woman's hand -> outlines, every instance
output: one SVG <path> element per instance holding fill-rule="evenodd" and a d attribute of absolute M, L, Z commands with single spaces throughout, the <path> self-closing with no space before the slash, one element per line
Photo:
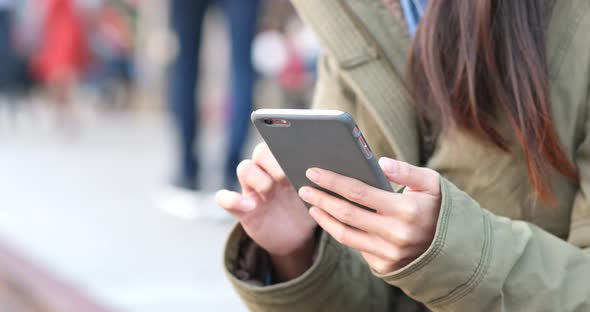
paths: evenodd
<path fill-rule="evenodd" d="M 314 231 L 317 225 L 308 213 L 307 209 L 270 151 L 267 145 L 262 143 L 255 148 L 252 159 L 241 162 L 237 169 L 237 175 L 243 190 L 241 194 L 224 190 L 218 192 L 216 198 L 217 204 L 228 211 L 238 219 L 246 232 L 255 242 L 269 253 L 279 280 L 287 280 L 297 277 L 308 269 L 312 263 L 312 256 L 315 248 Z"/>
<path fill-rule="evenodd" d="M 310 187 L 303 187 L 298 191 L 301 198 L 312 205 L 310 213 L 320 226 L 341 243 L 355 249 L 359 250 L 372 269 L 379 273 L 384 274 L 401 268 L 417 258 L 427 250 L 433 239 L 436 229 L 441 200 L 440 183 L 440 175 L 435 171 L 386 158 L 382 158 L 379 162 L 386 176 L 391 182 L 406 186 L 403 194 L 388 192 L 372 187 L 361 182 L 332 172 L 316 168 L 309 169 L 306 174 L 309 179 L 323 188 L 338 194 L 352 202 L 374 209 L 376 213 L 367 210 L 324 192 Z"/>

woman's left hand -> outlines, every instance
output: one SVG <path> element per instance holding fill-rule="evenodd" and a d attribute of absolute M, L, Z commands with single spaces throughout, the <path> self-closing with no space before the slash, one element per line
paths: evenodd
<path fill-rule="evenodd" d="M 385 274 L 401 268 L 413 261 L 425 252 L 432 242 L 436 229 L 441 201 L 440 176 L 437 172 L 430 169 L 416 167 L 406 163 L 387 158 L 381 158 L 379 162 L 387 178 L 392 182 L 406 187 L 403 193 L 387 192 L 370 186 L 360 181 L 318 168 L 309 169 L 306 174 L 308 178 L 319 186 L 342 196 L 353 202 L 375 210 L 377 212 L 372 212 L 322 191 L 309 187 L 304 187 L 299 190 L 300 197 L 313 206 L 309 212 L 319 225 L 339 242 L 359 251 L 374 271 L 381 274 Z"/>

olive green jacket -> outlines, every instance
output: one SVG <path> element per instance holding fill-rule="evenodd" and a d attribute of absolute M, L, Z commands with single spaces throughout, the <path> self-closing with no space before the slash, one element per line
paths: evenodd
<path fill-rule="evenodd" d="M 487 143 L 460 132 L 448 133 L 438 138 L 434 153 L 426 165 L 442 174 L 442 204 L 434 242 L 424 254 L 402 269 L 383 275 L 374 275 L 358 253 L 339 244 L 326 234 L 322 235 L 316 260 L 307 272 L 295 280 L 266 287 L 258 287 L 234 277 L 239 245 L 245 234 L 239 226 L 230 235 L 225 254 L 225 267 L 234 286 L 249 308 L 255 311 L 412 311 L 424 309 L 411 301 L 421 302 L 432 311 L 590 311 L 590 201 L 590 122 L 589 118 L 590 54 L 590 0 L 556 0 L 549 26 L 548 49 L 553 117 L 559 137 L 567 154 L 578 165 L 580 176 L 579 185 L 572 184 L 557 174 L 553 174 L 552 185 L 559 203 L 558 207 L 546 206 L 536 200 L 527 176 L 526 164 L 516 142 L 513 153 L 504 153 Z M 392 16 L 380 0 L 292 0 L 301 16 L 316 31 L 324 49 L 314 103 L 316 107 L 338 109 L 352 113 L 377 156 L 388 156 L 418 165 L 420 145 L 415 114 L 404 95 L 402 81 L 409 39 L 401 22 Z"/>

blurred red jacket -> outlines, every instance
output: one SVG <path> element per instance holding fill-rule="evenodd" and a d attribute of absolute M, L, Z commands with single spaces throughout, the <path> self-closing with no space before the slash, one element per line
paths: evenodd
<path fill-rule="evenodd" d="M 36 54 L 34 54 L 32 63 L 34 75 L 39 79 L 45 82 L 49 82 L 62 79 L 80 75 L 89 62 L 89 51 L 85 35 L 82 19 L 73 2 L 75 0 L 38 0 L 45 5 L 46 9 L 40 45 Z"/>

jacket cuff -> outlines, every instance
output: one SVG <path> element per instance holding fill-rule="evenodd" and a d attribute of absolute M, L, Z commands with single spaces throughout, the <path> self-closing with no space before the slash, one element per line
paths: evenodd
<path fill-rule="evenodd" d="M 280 305 L 292 303 L 308 298 L 319 291 L 323 284 L 321 280 L 325 279 L 336 269 L 338 259 L 343 251 L 344 247 L 334 241 L 324 232 L 322 232 L 318 246 L 317 255 L 312 266 L 303 274 L 297 278 L 289 281 L 268 286 L 261 286 L 241 280 L 232 273 L 237 269 L 239 253 L 241 243 L 249 238 L 239 223 L 237 224 L 232 231 L 226 243 L 224 254 L 224 269 L 228 278 L 244 302 L 252 308 L 261 305 L 267 306 L 270 305 Z"/>
<path fill-rule="evenodd" d="M 442 197 L 437 228 L 432 244 L 425 253 L 402 269 L 386 274 L 373 273 L 389 284 L 398 287 L 415 300 L 424 303 L 431 308 L 452 303 L 462 298 L 471 292 L 480 284 L 489 266 L 491 249 L 491 223 L 488 216 L 470 196 L 460 190 L 446 179 L 441 178 L 441 189 Z"/>

